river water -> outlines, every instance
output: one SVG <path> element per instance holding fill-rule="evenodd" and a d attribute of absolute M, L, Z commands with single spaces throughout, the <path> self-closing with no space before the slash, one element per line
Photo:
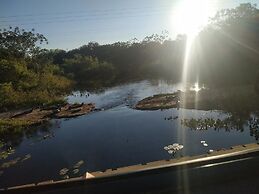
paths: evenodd
<path fill-rule="evenodd" d="M 223 148 L 228 148 L 234 145 L 257 142 L 254 136 L 250 134 L 248 127 L 244 123 L 243 130 L 238 130 L 234 129 L 230 130 L 221 129 L 217 130 L 212 129 L 206 130 L 193 130 L 181 125 L 181 118 L 225 118 L 230 115 L 221 111 L 211 111 L 174 109 L 151 111 L 146 111 L 134 110 L 132 107 L 140 100 L 154 94 L 173 92 L 182 88 L 182 84 L 172 84 L 161 81 L 141 81 L 105 89 L 97 92 L 76 91 L 66 98 L 70 102 L 82 102 L 87 103 L 91 102 L 95 103 L 97 108 L 101 108 L 103 110 L 79 117 L 70 119 L 52 120 L 50 126 L 41 126 L 32 133 L 27 134 L 22 137 L 13 137 L 12 141 L 16 151 L 7 158 L 0 161 L 0 186 L 2 187 L 54 179 L 55 180 L 63 179 L 65 175 L 60 175 L 60 170 L 66 167 L 69 171 L 66 174 L 70 177 L 80 176 L 86 171 L 90 172 L 94 171 L 120 167 L 176 157 L 202 154 L 206 153 L 210 149 L 216 150 Z M 170 155 L 164 150 L 164 146 L 175 143 L 184 144 L 184 148 L 174 155 Z M 207 141 L 208 147 L 205 147 L 199 142 L 203 140 Z M 177 118 L 170 120 L 165 119 L 171 116 Z"/>

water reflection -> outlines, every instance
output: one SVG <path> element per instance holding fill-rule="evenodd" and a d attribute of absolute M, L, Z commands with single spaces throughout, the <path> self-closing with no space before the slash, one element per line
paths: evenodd
<path fill-rule="evenodd" d="M 163 93 L 173 93 L 179 89 L 183 89 L 183 83 L 174 83 L 174 84 L 169 81 L 157 80 L 153 80 L 149 81 L 145 80 L 146 81 L 142 81 L 134 83 L 112 87 L 107 89 L 99 89 L 90 92 L 86 90 L 75 91 L 67 98 L 69 103 L 83 103 L 81 102 L 87 103 L 94 102 L 97 108 L 108 110 L 121 105 L 125 105 L 131 107 L 133 107 L 137 102 L 137 101 L 142 99 L 151 95 Z"/>
<path fill-rule="evenodd" d="M 191 85 L 190 90 L 193 91 L 198 92 L 203 89 L 205 89 L 204 83 L 201 87 L 200 87 L 198 82 L 197 82 L 192 86 Z"/>
<path fill-rule="evenodd" d="M 202 118 L 196 119 L 193 118 L 189 119 L 182 119 L 181 122 L 182 125 L 191 129 L 192 130 L 199 130 L 197 131 L 208 130 L 213 129 L 218 131 L 223 129 L 227 132 L 229 132 L 232 130 L 243 132 L 248 125 L 249 127 L 251 137 L 252 135 L 257 141 L 259 137 L 259 119 L 251 115 L 249 118 L 245 117 L 237 117 L 233 115 L 230 116 L 224 119 L 207 118 L 203 119 Z"/>
<path fill-rule="evenodd" d="M 2 133 L 0 133 L 0 139 L 3 144 L 3 145 L 0 149 L 6 149 L 18 147 L 24 140 L 25 138 L 27 139 L 31 139 L 36 142 L 41 141 L 45 139 L 50 138 L 54 136 L 54 132 L 53 129 L 59 128 L 61 121 L 57 120 L 53 120 L 52 122 L 44 122 L 43 124 L 36 126 L 25 128 L 21 128 L 11 129 Z"/>
<path fill-rule="evenodd" d="M 31 146 L 35 144 L 48 138 L 54 137 L 54 131 L 51 129 L 58 127 L 60 122 L 61 121 L 54 121 L 52 122 L 46 122 L 43 124 L 39 126 L 30 127 L 26 128 L 10 129 L 7 134 L 7 132 L 3 133 L 0 133 L 0 164 L 1 164 L 1 160 L 3 161 L 2 165 L 1 165 L 0 165 L 0 169 L 3 169 L 11 167 L 15 165 L 19 162 L 23 162 L 31 158 L 31 154 L 27 154 L 21 157 L 18 157 L 14 159 L 8 160 L 11 155 L 15 154 L 16 150 L 24 140 L 25 138 L 27 139 L 31 139 L 32 141 L 30 144 Z"/>
<path fill-rule="evenodd" d="M 182 89 L 182 84 L 173 84 L 161 81 L 142 81 L 104 89 L 100 91 L 75 91 L 67 98 L 70 103 L 88 103 L 93 102 L 101 111 L 96 112 L 76 118 L 70 119 L 53 120 L 43 125 L 24 130 L 13 130 L 6 134 L 0 134 L 1 150 L 6 151 L 10 148 L 14 150 L 4 159 L 0 159 L 0 166 L 9 167 L 0 169 L 0 186 L 10 186 L 53 179 L 58 180 L 69 177 L 80 176 L 86 171 L 90 172 L 110 168 L 114 168 L 176 157 L 183 155 L 194 155 L 206 153 L 210 151 L 229 147 L 234 145 L 255 142 L 258 138 L 258 114 L 253 106 L 246 104 L 241 104 L 243 108 L 234 108 L 229 105 L 225 111 L 212 111 L 177 109 L 150 111 L 140 111 L 132 109 L 136 102 L 154 94 L 169 93 Z M 169 154 L 164 149 L 165 145 L 171 145 L 177 142 L 182 150 L 173 154 Z M 203 146 L 200 142 L 202 140 L 208 142 L 208 147 Z M 190 119 L 182 121 L 187 125 L 181 125 L 182 119 Z M 252 107 L 247 112 L 245 107 Z M 213 130 L 216 125 L 220 129 Z M 14 175 L 20 179 L 13 179 Z M 31 170 L 28 176 L 28 169 Z"/>

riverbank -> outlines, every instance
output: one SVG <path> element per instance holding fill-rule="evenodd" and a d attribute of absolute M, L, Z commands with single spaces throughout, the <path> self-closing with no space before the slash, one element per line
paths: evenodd
<path fill-rule="evenodd" d="M 49 120 L 54 118 L 58 119 L 65 118 L 70 118 L 79 116 L 87 114 L 95 110 L 95 105 L 92 103 L 87 104 L 81 103 L 83 104 L 72 104 L 56 105 L 38 108 L 33 108 L 25 110 L 20 111 L 16 111 L 1 113 L 0 116 L 0 127 L 1 131 L 11 128 L 16 127 L 27 127 L 29 126 L 41 124 Z"/>

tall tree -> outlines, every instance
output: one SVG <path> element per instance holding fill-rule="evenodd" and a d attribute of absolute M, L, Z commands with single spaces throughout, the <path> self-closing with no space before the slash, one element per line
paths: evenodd
<path fill-rule="evenodd" d="M 20 58 L 29 57 L 33 57 L 37 55 L 43 51 L 43 49 L 41 49 L 39 45 L 44 43 L 48 43 L 48 42 L 45 36 L 41 34 L 37 33 L 36 34 L 34 29 L 30 30 L 32 31 L 27 31 L 23 29 L 21 29 L 17 27 L 13 28 L 11 27 L 8 29 L 0 29 L 0 54 L 1 58 L 5 57 L 16 57 Z"/>

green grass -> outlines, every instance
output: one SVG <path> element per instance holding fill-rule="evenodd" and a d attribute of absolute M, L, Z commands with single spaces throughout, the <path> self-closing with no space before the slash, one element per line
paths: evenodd
<path fill-rule="evenodd" d="M 23 129 L 28 126 L 32 125 L 32 123 L 30 122 L 19 119 L 0 119 L 0 135 L 10 130 L 17 131 L 19 131 Z"/>

